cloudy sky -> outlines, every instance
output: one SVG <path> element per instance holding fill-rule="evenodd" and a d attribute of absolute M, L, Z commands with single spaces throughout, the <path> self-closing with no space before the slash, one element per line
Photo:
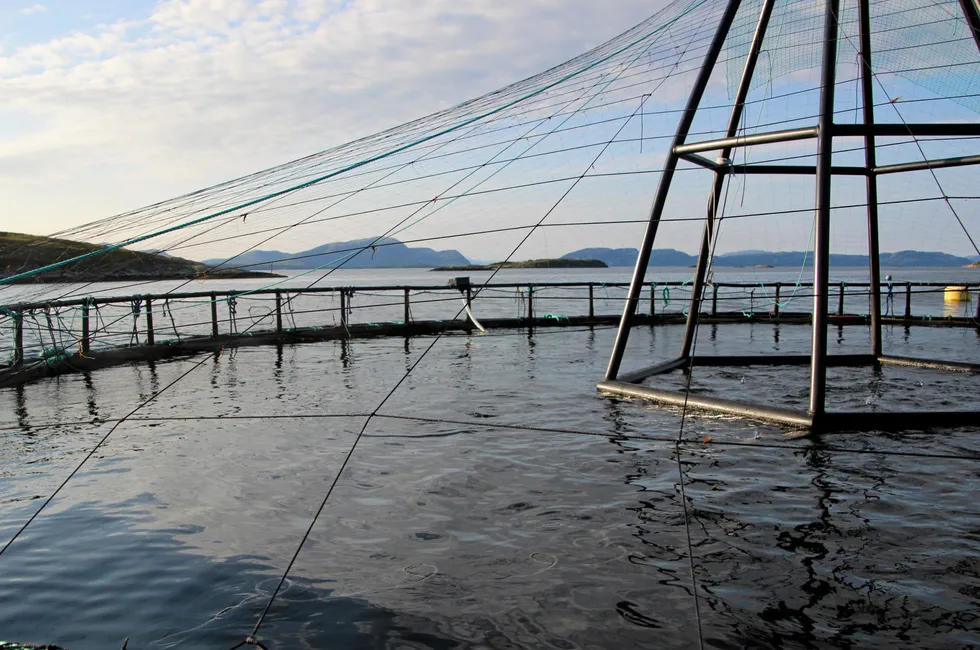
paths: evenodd
<path fill-rule="evenodd" d="M 639 3 L 632 0 L 255 0 L 0 0 L 0 206 L 4 230 L 49 233 L 176 195 L 308 154 L 446 107 L 550 67 L 600 43 L 654 13 L 665 2 Z"/>
<path fill-rule="evenodd" d="M 635 25 L 668 3 L 664 0 L 642 3 L 628 0 L 133 0 L 0 0 L 0 230 L 47 234 L 160 201 L 332 147 L 482 95 L 571 58 Z M 919 248 L 972 256 L 976 251 L 945 205 L 893 207 L 883 227 L 883 251 Z M 745 248 L 802 249 L 809 247 L 810 217 L 791 222 L 731 226 L 718 252 Z M 576 193 L 578 213 L 567 218 L 587 219 L 603 211 L 617 218 L 644 218 L 656 179 L 644 178 L 629 197 L 623 187 Z M 811 201 L 810 179 L 754 186 L 756 196 L 739 194 L 741 210 L 776 210 L 778 201 Z M 952 194 L 974 194 L 973 167 L 948 172 L 961 189 L 949 183 L 941 192 L 926 173 L 882 188 L 882 196 Z M 864 220 L 858 210 L 834 221 L 834 250 L 855 253 L 867 250 Z M 530 243 L 526 255 L 558 255 L 581 246 L 582 231 L 561 231 Z M 929 103 L 901 105 L 912 121 L 976 119 L 976 112 L 957 112 Z M 884 75 L 882 97 L 908 97 L 917 92 L 955 94 L 957 88 L 929 85 L 913 90 L 904 79 Z M 635 246 L 641 227 L 595 231 L 589 245 Z M 657 245 L 693 250 L 698 235 L 680 228 L 661 237 Z M 980 210 L 973 200 L 960 202 L 960 215 L 971 232 L 980 229 Z M 661 88 L 649 107 L 654 111 L 667 93 L 680 107 L 688 85 Z M 322 242 L 297 233 L 295 240 L 274 242 L 282 250 L 301 250 Z M 843 204 L 863 201 L 862 182 L 834 194 Z M 853 50 L 842 44 L 842 77 L 853 76 Z M 658 158 L 641 149 L 631 152 L 639 166 L 655 168 Z M 845 107 L 857 101 L 854 88 L 844 85 L 838 93 L 838 105 Z M 973 41 L 954 30 L 950 33 L 974 60 Z M 915 147 L 894 151 L 898 161 L 921 156 Z M 809 94 L 794 108 L 814 111 L 817 95 Z M 807 76 L 796 73 L 782 81 L 790 91 Z M 924 62 L 900 60 L 892 66 L 922 67 Z M 966 80 L 972 82 L 976 69 L 959 67 Z M 458 244 L 465 254 L 482 256 L 483 251 Z M 920 227 L 924 216 L 934 222 L 925 232 Z M 705 191 L 691 187 L 688 195 L 702 197 Z M 376 234 L 352 231 L 345 239 Z M 704 199 L 689 202 L 700 212 Z M 725 96 L 723 78 L 715 93 Z M 755 93 L 774 92 L 763 84 Z M 508 244 L 492 254 L 506 254 Z"/>

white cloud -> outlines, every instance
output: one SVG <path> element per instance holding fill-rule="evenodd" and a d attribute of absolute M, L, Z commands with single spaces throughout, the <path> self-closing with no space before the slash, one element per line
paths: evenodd
<path fill-rule="evenodd" d="M 431 0 L 407 2 L 368 0 L 164 0 L 145 19 L 119 22 L 24 47 L 0 57 L 0 112 L 23 116 L 33 128 L 0 136 L 0 186 L 9 229 L 51 231 L 233 177 L 365 135 L 479 95 L 559 63 L 635 24 L 658 8 L 624 0 L 544 0 L 533 3 L 516 0 Z"/>
<path fill-rule="evenodd" d="M 43 5 L 39 4 L 34 4 L 34 5 L 20 9 L 20 13 L 24 15 L 29 15 L 43 12 L 47 11 L 47 7 Z"/>

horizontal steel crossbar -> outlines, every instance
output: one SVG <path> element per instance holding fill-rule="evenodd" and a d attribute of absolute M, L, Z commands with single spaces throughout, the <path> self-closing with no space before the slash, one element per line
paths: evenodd
<path fill-rule="evenodd" d="M 712 140 L 696 143 L 685 144 L 674 147 L 673 152 L 679 156 L 688 154 L 721 149 L 782 142 L 816 138 L 819 130 L 815 127 L 787 130 Z"/>
<path fill-rule="evenodd" d="M 807 412 L 758 403 L 733 400 L 676 390 L 670 390 L 641 385 L 634 383 L 657 374 L 664 374 L 688 365 L 692 359 L 679 358 L 621 375 L 618 380 L 605 380 L 596 386 L 600 393 L 648 400 L 657 403 L 761 421 L 820 432 L 864 431 L 873 430 L 891 431 L 945 427 L 980 425 L 980 410 L 947 411 L 847 412 L 826 412 L 816 420 Z M 826 356 L 827 366 L 858 366 L 878 364 L 915 367 L 958 372 L 980 372 L 980 364 L 896 356 L 892 355 L 850 354 Z M 808 365 L 811 359 L 808 355 L 715 355 L 693 357 L 693 366 Z"/>

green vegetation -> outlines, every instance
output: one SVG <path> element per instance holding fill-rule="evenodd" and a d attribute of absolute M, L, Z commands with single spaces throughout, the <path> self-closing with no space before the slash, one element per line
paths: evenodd
<path fill-rule="evenodd" d="M 193 278 L 216 279 L 280 277 L 269 273 L 256 273 L 233 268 L 216 269 L 204 264 L 160 253 L 150 253 L 121 249 L 113 250 L 23 279 L 18 282 L 73 282 L 144 281 Z M 0 232 L 0 278 L 9 277 L 104 249 L 101 245 L 27 234 Z"/>
<path fill-rule="evenodd" d="M 533 268 L 608 268 L 607 263 L 594 259 L 543 259 L 514 262 L 499 262 L 486 265 L 466 265 L 438 267 L 430 270 L 435 271 L 492 271 L 498 268 L 518 268 L 522 269 Z"/>

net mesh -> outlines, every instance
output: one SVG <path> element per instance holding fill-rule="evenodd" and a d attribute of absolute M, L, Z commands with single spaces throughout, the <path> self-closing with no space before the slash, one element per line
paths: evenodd
<path fill-rule="evenodd" d="M 14 306 L 52 304 L 47 315 L 33 307 L 24 312 L 29 323 L 38 322 L 36 348 L 42 351 L 51 338 L 44 330 L 78 330 L 82 306 L 58 303 L 107 293 L 172 296 L 173 331 L 180 322 L 206 324 L 211 298 L 183 296 L 187 291 L 207 291 L 199 281 L 223 269 L 290 271 L 289 289 L 322 286 L 336 269 L 356 267 L 398 245 L 458 248 L 473 256 L 495 260 L 557 256 L 589 244 L 614 247 L 637 245 L 678 117 L 726 5 L 704 0 L 678 0 L 645 21 L 576 58 L 478 98 L 376 134 L 199 191 L 53 234 L 57 238 L 101 245 L 81 255 L 68 244 L 46 265 L 31 264 L 36 243 L 9 244 L 3 256 L 19 260 L 0 279 L 3 343 L 8 355 L 13 348 Z M 871 2 L 875 111 L 880 122 L 972 120 L 980 96 L 977 46 L 957 1 L 879 0 Z M 739 129 L 746 133 L 813 125 L 816 121 L 824 5 L 800 0 L 776 1 Z M 714 253 L 721 254 L 742 248 L 806 251 L 811 246 L 812 179 L 787 179 L 778 192 L 751 177 L 735 175 L 728 182 L 725 222 Z M 884 238 L 908 242 L 917 202 L 945 201 L 927 236 L 936 246 L 968 255 L 978 218 L 968 172 L 943 170 L 897 187 L 883 201 Z M 692 141 L 722 136 L 762 6 L 762 0 L 742 2 L 687 140 Z M 682 163 L 662 223 L 657 245 L 691 252 L 699 240 L 703 208 L 709 178 L 700 168 Z M 857 2 L 846 0 L 841 8 L 836 113 L 838 122 L 859 121 Z M 898 162 L 934 156 L 973 154 L 973 138 L 918 140 L 906 137 L 879 140 L 879 161 Z M 134 272 L 134 260 L 116 253 L 139 249 L 209 263 L 190 278 L 162 286 Z M 813 164 L 816 156 L 811 142 L 736 149 L 737 162 Z M 867 246 L 860 219 L 844 217 L 834 231 L 839 252 L 859 252 Z M 863 200 L 858 186 L 841 181 L 837 214 L 858 214 Z M 863 164 L 863 145 L 844 141 L 835 149 L 841 164 Z M 282 278 L 251 283 L 238 299 L 287 286 Z M 103 277 L 132 278 L 110 286 L 88 281 L 93 265 Z M 55 273 L 62 284 L 20 284 Z M 123 321 L 137 316 L 128 298 L 122 303 Z M 310 249 L 310 243 L 347 242 Z"/>

